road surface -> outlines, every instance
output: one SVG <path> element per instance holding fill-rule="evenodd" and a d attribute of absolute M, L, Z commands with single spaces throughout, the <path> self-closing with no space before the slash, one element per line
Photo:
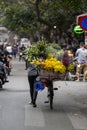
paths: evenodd
<path fill-rule="evenodd" d="M 23 61 L 18 62 L 18 59 L 13 59 L 13 68 L 10 76 L 9 77 L 10 82 L 5 84 L 3 87 L 3 90 L 0 91 L 0 130 L 87 130 L 87 82 L 83 82 L 67 81 L 58 81 L 54 82 L 54 87 L 56 87 L 59 89 L 54 91 L 54 101 L 53 110 L 50 110 L 49 103 L 45 105 L 44 101 L 47 100 L 47 89 L 46 89 L 39 93 L 37 100 L 37 108 L 33 108 L 29 103 L 30 99 L 29 90 L 29 85 L 27 79 L 27 70 L 25 70 L 25 65 Z"/>

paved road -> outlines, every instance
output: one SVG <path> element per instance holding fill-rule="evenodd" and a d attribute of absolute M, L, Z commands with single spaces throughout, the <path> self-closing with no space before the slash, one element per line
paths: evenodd
<path fill-rule="evenodd" d="M 77 82 L 69 81 L 71 82 L 60 81 L 54 82 L 54 86 L 59 88 L 58 89 L 58 90 L 53 93 L 55 93 L 54 100 L 54 109 L 50 111 L 49 104 L 44 104 L 44 101 L 47 100 L 47 91 L 46 89 L 43 91 L 39 93 L 37 101 L 37 108 L 34 108 L 28 103 L 30 99 L 29 92 L 29 87 L 27 79 L 27 71 L 26 71 L 24 66 L 24 62 L 19 62 L 18 59 L 13 59 L 13 67 L 11 75 L 9 78 L 10 82 L 5 84 L 2 91 L 0 91 L 0 130 L 87 130 L 87 82 Z"/>

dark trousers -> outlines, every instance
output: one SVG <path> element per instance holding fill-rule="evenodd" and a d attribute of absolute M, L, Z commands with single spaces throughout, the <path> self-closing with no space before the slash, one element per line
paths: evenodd
<path fill-rule="evenodd" d="M 28 61 L 29 63 L 29 61 L 25 59 L 24 58 L 25 62 L 25 67 L 26 71 L 29 65 Z"/>
<path fill-rule="evenodd" d="M 30 92 L 31 102 L 33 102 L 35 104 L 36 103 L 37 93 L 34 88 L 34 83 L 37 76 L 28 76 L 28 80 L 30 87 Z"/>

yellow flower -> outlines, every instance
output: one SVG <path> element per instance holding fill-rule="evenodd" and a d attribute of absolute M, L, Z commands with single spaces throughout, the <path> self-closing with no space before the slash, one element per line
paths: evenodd
<path fill-rule="evenodd" d="M 56 72 L 65 73 L 66 69 L 66 68 L 62 63 L 62 62 L 57 60 L 56 58 L 53 57 L 49 58 L 43 61 L 44 60 L 38 60 L 40 59 L 36 60 L 36 59 L 31 62 L 39 66 L 40 67 L 41 67 L 48 71 L 52 71 Z"/>
<path fill-rule="evenodd" d="M 70 71 L 74 70 L 74 65 L 73 64 L 69 64 L 68 68 L 66 68 Z"/>

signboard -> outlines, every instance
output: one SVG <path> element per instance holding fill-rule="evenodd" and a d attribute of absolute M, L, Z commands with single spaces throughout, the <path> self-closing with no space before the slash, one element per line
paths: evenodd
<path fill-rule="evenodd" d="M 78 15 L 76 18 L 76 24 L 78 25 L 84 30 L 85 34 L 85 44 L 87 44 L 87 13 L 83 13 L 85 14 Z"/>
<path fill-rule="evenodd" d="M 78 15 L 76 18 L 76 24 L 79 25 L 80 25 L 80 20 L 82 17 L 87 16 L 87 13 L 83 13 L 85 14 Z"/>
<path fill-rule="evenodd" d="M 87 31 L 87 16 L 82 16 L 80 19 L 79 23 L 81 28 L 86 31 Z"/>

